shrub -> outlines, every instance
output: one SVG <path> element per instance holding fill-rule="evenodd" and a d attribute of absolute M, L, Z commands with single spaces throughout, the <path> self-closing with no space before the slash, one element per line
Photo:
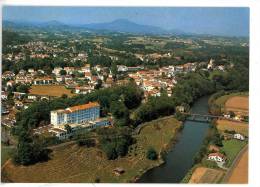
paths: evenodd
<path fill-rule="evenodd" d="M 156 160 L 158 157 L 158 155 L 154 148 L 149 148 L 146 155 L 147 159 L 152 160 Z"/>

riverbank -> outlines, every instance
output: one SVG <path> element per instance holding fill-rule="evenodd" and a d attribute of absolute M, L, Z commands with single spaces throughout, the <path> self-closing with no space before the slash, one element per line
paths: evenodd
<path fill-rule="evenodd" d="M 16 166 L 9 162 L 2 171 L 3 171 L 5 175 L 10 181 L 19 182 L 80 182 L 109 182 L 113 183 L 122 182 L 132 182 L 138 178 L 148 170 L 164 163 L 161 157 L 157 161 L 148 160 L 146 157 L 146 153 L 149 147 L 152 147 L 159 153 L 166 149 L 176 135 L 181 126 L 180 122 L 173 118 L 168 119 L 150 122 L 150 124 L 142 128 L 139 134 L 135 136 L 136 140 L 136 144 L 131 145 L 129 148 L 129 153 L 124 157 L 113 160 L 107 160 L 106 155 L 96 147 L 92 148 L 79 147 L 78 145 L 73 144 L 60 147 L 58 149 L 54 148 L 50 158 L 52 159 L 47 162 L 40 163 L 30 166 Z M 119 167 L 123 168 L 126 172 L 119 176 L 114 174 L 113 170 Z"/>
<path fill-rule="evenodd" d="M 176 144 L 170 147 L 169 152 L 165 156 L 165 164 L 161 165 L 146 172 L 137 182 L 142 183 L 179 183 L 187 173 L 193 164 L 193 159 L 195 155 L 200 149 L 203 143 L 204 138 L 206 135 L 209 124 L 204 122 L 186 120 L 183 124 L 183 128 L 181 132 L 178 136 Z M 202 114 L 208 114 L 208 95 L 197 100 L 192 107 L 192 111 Z"/>
<path fill-rule="evenodd" d="M 241 149 L 243 152 L 246 148 L 248 143 L 247 139 L 248 133 L 248 124 L 244 122 L 234 122 L 226 120 L 219 120 L 211 122 L 215 127 L 222 138 L 220 143 L 219 141 L 219 146 L 214 145 L 215 148 L 214 152 L 220 152 L 225 155 L 226 161 L 223 166 L 219 167 L 212 161 L 206 161 L 209 153 L 213 151 L 208 147 L 201 162 L 194 166 L 189 171 L 184 178 L 182 182 L 185 183 L 227 183 L 233 169 L 237 163 L 241 156 Z M 217 93 L 212 95 L 209 100 L 210 110 L 212 112 L 221 112 L 226 111 L 232 109 L 236 109 L 235 112 L 243 110 L 244 113 L 248 113 L 248 97 L 248 93 L 245 92 L 241 93 L 228 93 L 222 92 L 224 93 Z M 239 133 L 246 137 L 246 140 L 243 141 L 234 139 L 232 134 L 229 132 Z M 248 169 L 244 161 L 239 169 L 244 169 L 239 172 L 243 173 L 247 176 Z M 240 183 L 238 182 L 234 182 L 235 179 L 238 179 L 238 177 L 233 177 L 233 183 Z M 243 100 L 245 102 L 241 104 L 241 103 L 237 101 Z M 237 173 L 236 176 L 240 176 Z M 222 173 L 222 176 L 219 174 Z"/>

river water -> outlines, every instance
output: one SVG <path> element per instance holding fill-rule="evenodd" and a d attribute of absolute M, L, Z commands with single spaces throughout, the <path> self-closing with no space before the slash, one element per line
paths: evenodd
<path fill-rule="evenodd" d="M 140 183 L 179 183 L 183 178 L 192 166 L 193 160 L 194 155 L 200 150 L 203 140 L 207 132 L 208 126 L 209 128 L 209 123 L 202 122 L 188 121 L 187 119 L 184 123 L 184 127 L 178 136 L 178 141 L 167 154 L 165 159 L 165 163 L 158 167 L 152 169 L 146 172 L 137 182 Z M 208 114 L 208 96 L 203 97 L 196 101 L 192 107 L 191 111 L 195 113 L 204 114 Z"/>

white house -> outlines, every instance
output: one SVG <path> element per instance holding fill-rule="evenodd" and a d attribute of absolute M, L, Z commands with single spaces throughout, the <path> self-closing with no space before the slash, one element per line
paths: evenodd
<path fill-rule="evenodd" d="M 30 100 L 35 100 L 33 101 L 37 100 L 37 96 L 35 95 L 28 95 L 27 99 L 28 98 Z"/>
<path fill-rule="evenodd" d="M 30 68 L 29 70 L 28 68 L 28 73 L 34 73 L 34 69 Z"/>
<path fill-rule="evenodd" d="M 238 134 L 234 134 L 233 138 L 235 139 L 242 140 L 242 141 L 246 139 L 245 138 L 242 134 L 236 133 Z"/>
<path fill-rule="evenodd" d="M 8 97 L 6 92 L 2 91 L 1 94 L 1 99 L 3 100 L 7 100 Z"/>
<path fill-rule="evenodd" d="M 219 162 L 225 162 L 226 159 L 224 155 L 220 153 L 212 153 L 210 154 L 209 154 L 207 159 L 212 161 Z"/>
<path fill-rule="evenodd" d="M 9 86 L 10 87 L 14 87 L 12 86 L 16 83 L 12 80 L 11 80 L 6 83 L 7 88 Z"/>
<path fill-rule="evenodd" d="M 210 61 L 207 67 L 207 69 L 213 69 L 214 67 L 214 60 L 212 59 L 210 59 Z"/>
<path fill-rule="evenodd" d="M 55 67 L 52 72 L 53 73 L 57 76 L 60 75 L 60 71 L 63 69 L 60 67 Z"/>
<path fill-rule="evenodd" d="M 124 72 L 128 71 L 128 67 L 124 65 L 117 65 L 117 70 L 120 72 Z"/>

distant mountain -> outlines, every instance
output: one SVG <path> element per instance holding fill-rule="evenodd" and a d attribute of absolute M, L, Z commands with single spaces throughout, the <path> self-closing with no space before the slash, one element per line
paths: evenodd
<path fill-rule="evenodd" d="M 45 27 L 50 28 L 66 28 L 70 27 L 70 26 L 61 22 L 55 20 L 51 20 L 53 21 L 44 22 L 37 25 L 37 26 L 42 27 L 44 27 L 47 28 Z"/>
<path fill-rule="evenodd" d="M 96 30 L 105 30 L 118 32 L 122 32 L 140 34 L 165 34 L 169 32 L 159 27 L 154 26 L 144 25 L 138 24 L 125 19 L 118 19 L 116 20 L 111 22 L 103 23 L 95 23 L 84 25 L 85 28 Z"/>
<path fill-rule="evenodd" d="M 111 22 L 103 23 L 96 23 L 80 25 L 69 25 L 55 20 L 51 21 L 38 23 L 36 22 L 20 22 L 3 20 L 3 28 L 17 28 L 15 29 L 23 28 L 27 28 L 57 30 L 69 30 L 74 29 L 72 30 L 83 29 L 90 30 L 96 32 L 106 31 L 113 32 L 119 32 L 137 34 L 174 34 L 180 35 L 181 34 L 185 34 L 183 31 L 179 30 L 165 30 L 159 27 L 147 25 L 143 25 L 135 23 L 125 19 L 118 19 L 116 20 Z"/>

